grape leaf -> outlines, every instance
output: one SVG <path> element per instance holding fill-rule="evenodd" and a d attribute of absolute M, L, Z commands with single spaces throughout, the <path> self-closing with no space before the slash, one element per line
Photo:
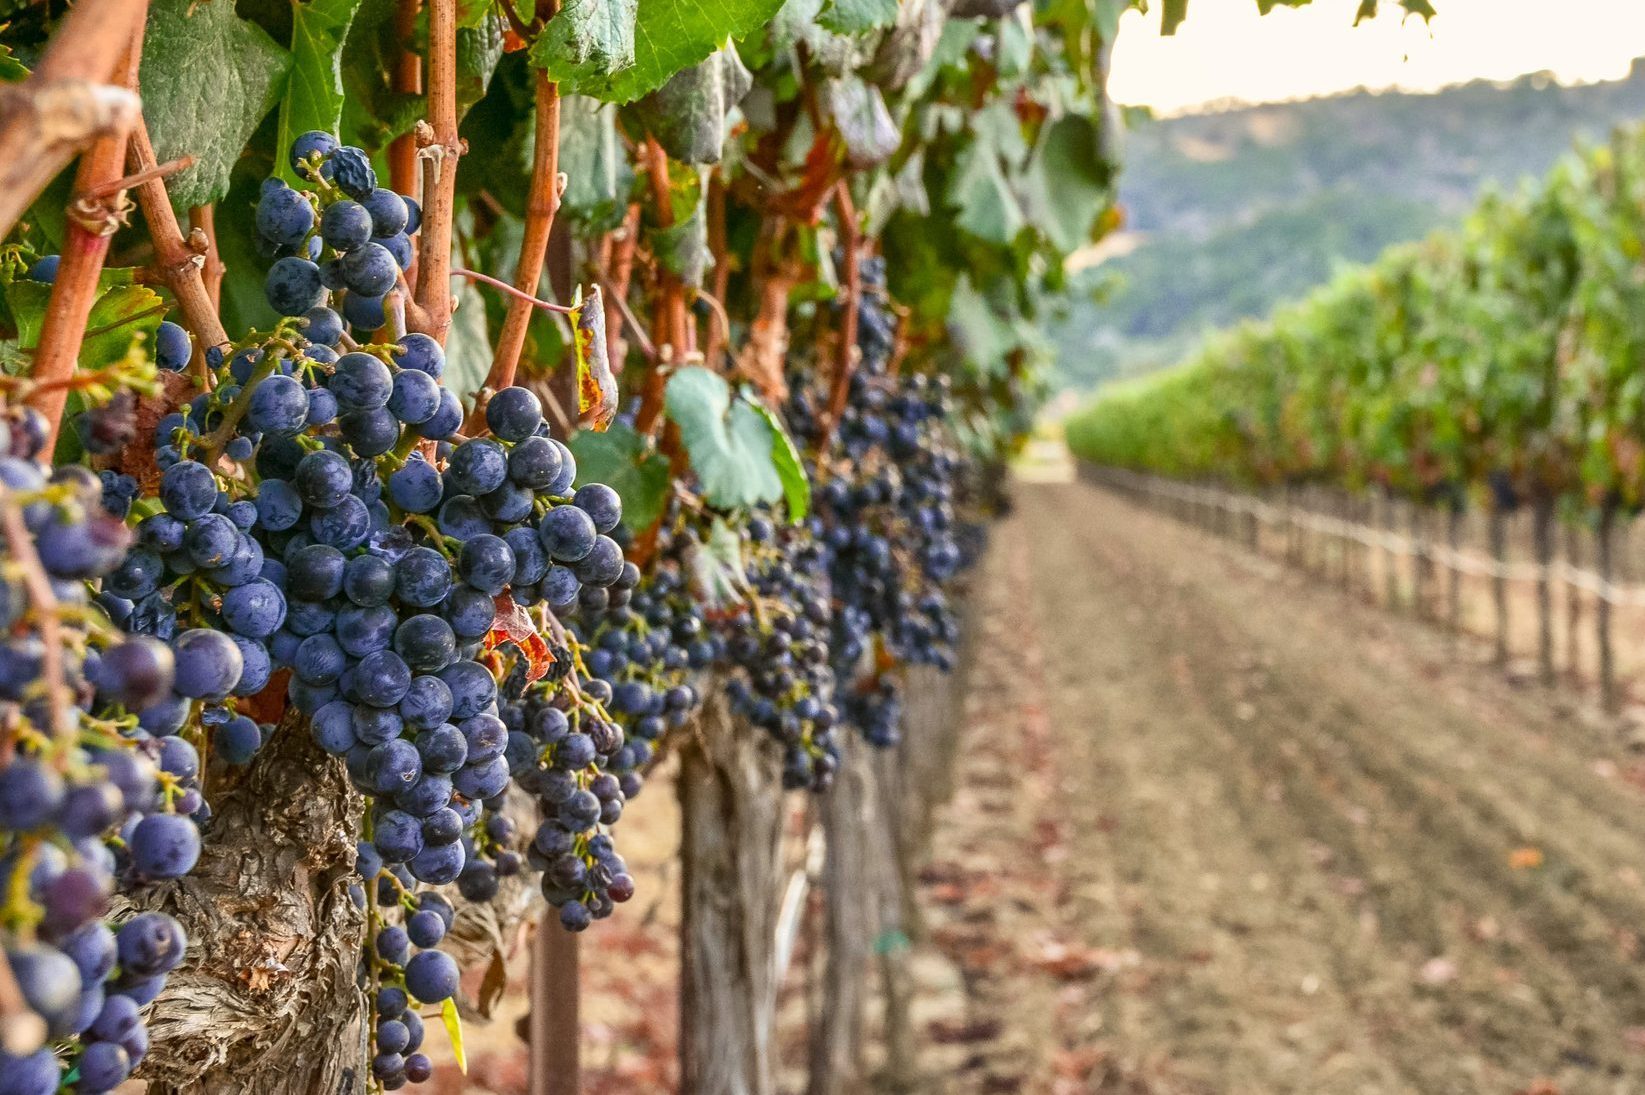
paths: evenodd
<path fill-rule="evenodd" d="M 752 88 L 752 77 L 733 47 L 727 46 L 700 63 L 675 74 L 662 87 L 640 100 L 631 110 L 672 159 L 699 166 L 720 162 L 732 112 Z"/>
<path fill-rule="evenodd" d="M 123 360 L 139 342 L 150 339 L 164 316 L 164 300 L 148 287 L 130 284 L 130 270 L 110 270 L 100 280 L 103 290 L 89 312 L 78 362 L 81 369 L 100 369 Z M 42 330 L 52 286 L 29 281 L 17 281 L 6 287 L 7 302 L 13 314 L 18 333 L 18 346 L 26 351 L 37 347 Z"/>
<path fill-rule="evenodd" d="M 811 498 L 811 485 L 802 463 L 798 450 L 776 414 L 763 404 L 755 403 L 754 407 L 766 420 L 772 432 L 772 453 L 774 466 L 783 486 L 785 501 L 791 523 L 799 524 L 808 515 Z"/>
<path fill-rule="evenodd" d="M 597 482 L 611 486 L 622 497 L 622 523 L 636 535 L 654 525 L 662 515 L 669 489 L 670 473 L 668 460 L 655 452 L 648 452 L 645 440 L 630 426 L 618 423 L 602 433 L 582 429 L 574 435 L 569 446 L 577 462 L 578 470 L 576 485 Z"/>
<path fill-rule="evenodd" d="M 535 41 L 530 53 L 531 61 L 559 83 L 562 93 L 581 93 L 587 88 L 592 88 L 635 63 L 635 28 L 639 0 L 567 0 Z"/>
<path fill-rule="evenodd" d="M 461 1022 L 454 998 L 449 997 L 441 1004 L 441 1020 L 446 1030 L 452 1047 L 453 1057 L 461 1073 L 466 1075 L 467 1071 L 466 1056 Z"/>
<path fill-rule="evenodd" d="M 856 35 L 891 26 L 896 22 L 898 11 L 897 0 L 830 0 L 817 17 L 818 25 L 837 34 Z"/>
<path fill-rule="evenodd" d="M 583 0 L 573 8 L 570 4 L 550 22 L 532 51 L 532 60 L 562 81 L 565 90 L 625 104 L 660 87 L 676 74 L 703 61 L 729 41 L 739 40 L 764 26 L 784 4 L 781 0 L 610 0 Z M 570 10 L 580 13 L 557 28 Z"/>
<path fill-rule="evenodd" d="M 574 334 L 573 346 L 577 379 L 579 419 L 595 432 L 606 430 L 616 413 L 619 399 L 617 383 L 610 367 L 605 330 L 605 310 L 600 286 L 595 285 L 587 296 L 577 302 L 570 316 Z"/>
<path fill-rule="evenodd" d="M 190 154 L 196 163 L 167 181 L 172 203 L 182 208 L 214 202 L 227 195 L 231 170 L 254 130 L 273 106 L 284 85 L 291 56 L 256 25 L 238 17 L 228 0 L 156 0 L 151 4 L 140 67 L 144 114 L 160 162 Z"/>
<path fill-rule="evenodd" d="M 587 97 L 574 95 L 561 97 L 561 139 L 559 155 L 560 169 L 567 177 L 567 186 L 562 197 L 561 212 L 585 224 L 595 233 L 617 227 L 626 211 L 626 192 L 633 173 L 617 137 L 615 107 Z"/>
<path fill-rule="evenodd" d="M 1109 207 L 1108 196 L 1113 167 L 1104 157 L 1099 121 L 1070 114 L 1045 127 L 1025 181 L 1025 201 L 1032 224 L 1042 229 L 1055 247 L 1065 253 L 1072 252 L 1091 239 L 1094 221 Z"/>
<path fill-rule="evenodd" d="M 285 94 L 281 99 L 276 161 L 277 172 L 290 183 L 298 182 L 285 153 L 296 136 L 313 129 L 335 134 L 339 128 L 344 97 L 341 62 L 345 41 L 361 0 L 310 0 L 292 5 L 291 69 Z"/>
<path fill-rule="evenodd" d="M 778 472 L 773 451 L 778 429 L 747 400 L 735 396 L 724 378 L 706 368 L 693 366 L 680 369 L 668 382 L 665 394 L 665 412 L 677 426 L 707 502 L 725 509 L 776 501 L 784 496 L 784 484 Z"/>

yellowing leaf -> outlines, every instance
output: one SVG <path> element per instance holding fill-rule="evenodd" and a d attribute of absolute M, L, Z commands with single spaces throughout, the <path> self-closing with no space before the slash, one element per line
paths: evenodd
<path fill-rule="evenodd" d="M 452 1045 L 453 1057 L 461 1072 L 466 1076 L 467 1070 L 461 1022 L 454 998 L 448 998 L 441 1004 L 441 1019 Z"/>
<path fill-rule="evenodd" d="M 570 317 L 574 331 L 574 352 L 577 375 L 579 420 L 595 431 L 605 431 L 615 416 L 618 405 L 618 389 L 610 365 L 605 332 L 605 315 L 601 290 L 597 284 L 589 294 L 574 306 Z"/>

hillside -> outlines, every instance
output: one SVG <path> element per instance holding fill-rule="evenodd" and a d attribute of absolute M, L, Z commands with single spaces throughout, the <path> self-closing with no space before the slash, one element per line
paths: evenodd
<path fill-rule="evenodd" d="M 1507 84 L 1476 82 L 1432 94 L 1362 92 L 1295 103 L 1248 107 L 1161 120 L 1134 119 L 1120 188 L 1129 239 L 1118 241 L 1122 253 L 1079 274 L 1091 304 L 1077 306 L 1054 332 L 1062 381 L 1070 387 L 1087 387 L 1114 376 L 1133 375 L 1175 361 L 1208 331 L 1259 315 L 1323 282 L 1338 264 L 1369 261 L 1391 244 L 1415 238 L 1462 215 L 1486 185 L 1508 186 L 1542 173 L 1578 139 L 1599 137 L 1615 124 L 1645 116 L 1644 61 L 1622 81 L 1565 88 L 1538 74 Z"/>

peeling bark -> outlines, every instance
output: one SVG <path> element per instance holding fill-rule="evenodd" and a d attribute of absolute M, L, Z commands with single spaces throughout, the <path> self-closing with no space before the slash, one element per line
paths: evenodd
<path fill-rule="evenodd" d="M 770 1095 L 775 1090 L 773 1029 L 776 992 L 775 929 L 782 883 L 781 842 L 784 815 L 778 751 L 758 730 L 732 717 L 718 691 L 711 688 L 695 734 L 681 745 L 678 787 L 682 815 L 681 1032 L 681 1092 L 685 1095 Z"/>
<path fill-rule="evenodd" d="M 154 1048 L 140 1071 L 152 1095 L 343 1095 L 365 1091 L 364 997 L 356 981 L 364 918 L 348 897 L 362 799 L 349 788 L 342 762 L 321 752 L 296 715 L 288 716 L 248 770 L 234 784 L 213 796 L 215 814 L 207 824 L 202 858 L 192 875 L 143 895 L 142 906 L 169 912 L 185 926 L 190 942 L 189 959 L 171 979 L 148 1020 Z"/>

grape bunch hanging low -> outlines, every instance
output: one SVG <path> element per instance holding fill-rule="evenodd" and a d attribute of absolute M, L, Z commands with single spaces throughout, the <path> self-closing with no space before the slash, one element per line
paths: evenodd
<path fill-rule="evenodd" d="M 945 590 L 963 563 L 954 508 L 959 481 L 968 468 L 947 435 L 952 406 L 945 378 L 900 375 L 891 369 L 897 322 L 886 301 L 883 261 L 872 257 L 861 264 L 864 289 L 858 307 L 859 365 L 850 380 L 845 405 L 824 452 L 815 454 L 816 508 L 807 528 L 825 552 L 829 587 L 834 605 L 830 651 L 843 716 L 876 745 L 894 745 L 900 733 L 900 688 L 895 666 L 928 665 L 951 670 L 959 627 Z M 817 445 L 823 441 L 828 393 L 795 378 L 788 410 L 797 433 Z"/>
<path fill-rule="evenodd" d="M 176 667 L 172 650 L 160 641 L 122 636 L 93 602 L 92 584 L 116 568 L 131 539 L 127 525 L 104 509 L 102 483 L 78 465 L 56 469 L 48 478 L 35 463 L 45 436 L 32 410 L 8 407 L 0 433 L 0 543 L 5 561 L 0 572 L 0 707 L 0 853 L 6 897 L 0 912 L 9 971 L 36 1021 L 9 1028 L 17 1039 L 0 1058 L 0 1089 L 25 1095 L 56 1093 L 65 1070 L 72 1070 L 78 1092 L 107 1092 L 121 1084 L 149 1049 L 141 1009 L 157 995 L 184 954 L 182 926 L 162 913 L 139 913 L 112 927 L 107 920 L 114 892 L 187 873 L 201 852 L 189 813 L 201 808 L 198 755 L 187 741 L 149 736 L 138 719 L 171 694 Z"/>
<path fill-rule="evenodd" d="M 163 914 L 140 913 L 113 932 L 99 921 L 115 886 L 186 875 L 202 851 L 197 826 L 211 815 L 199 781 L 206 762 L 249 763 L 271 733 L 240 708 L 276 688 L 322 749 L 340 758 L 367 803 L 354 894 L 368 921 L 362 969 L 372 1002 L 373 1076 L 387 1090 L 428 1078 L 419 1005 L 450 1007 L 458 964 L 442 949 L 455 907 L 435 889 L 452 883 L 468 901 L 490 900 L 502 879 L 536 866 L 567 927 L 581 929 L 634 891 L 609 835 L 639 768 L 618 724 L 604 713 L 613 691 L 597 677 L 581 683 L 555 614 L 625 598 L 640 578 L 614 538 L 622 502 L 608 486 L 576 482 L 576 459 L 550 431 L 536 395 L 516 386 L 493 392 L 484 409 L 485 436 L 463 437 L 463 406 L 440 382 L 447 363 L 437 341 L 404 329 L 400 291 L 419 221 L 414 201 L 377 186 L 366 157 L 323 134 L 304 134 L 291 150 L 299 187 L 272 180 L 263 187 L 255 227 L 271 262 L 264 290 L 282 319 L 274 329 L 202 351 L 207 388 L 154 427 L 151 495 L 129 473 L 62 468 L 48 481 L 33 463 L 47 432 L 26 410 L 11 415 L 18 453 L 0 465 L 6 505 L 45 561 L 58 615 L 84 632 L 64 653 L 76 700 L 68 730 L 53 729 L 47 697 L 19 688 L 9 697 L 8 761 L 0 771 L 0 816 L 11 870 L 28 896 L 7 923 L 13 970 L 63 1055 L 42 1047 L 28 1062 L 41 1078 L 17 1092 L 55 1092 L 64 1067 L 78 1067 L 76 1091 L 105 1091 L 121 1081 L 145 1049 L 136 1009 L 152 1000 L 184 950 L 181 929 Z M 9 680 L 28 681 L 46 642 L 22 576 L 6 574 Z M 75 423 L 92 454 L 112 458 L 135 434 L 133 400 L 117 398 L 89 408 Z M 511 783 L 534 795 L 547 817 L 523 855 L 505 800 Z M 167 322 L 156 332 L 155 365 L 181 371 L 195 356 L 186 332 Z"/>

